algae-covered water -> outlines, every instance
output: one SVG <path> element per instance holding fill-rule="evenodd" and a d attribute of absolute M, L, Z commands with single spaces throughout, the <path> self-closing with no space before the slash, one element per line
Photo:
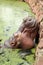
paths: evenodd
<path fill-rule="evenodd" d="M 34 16 L 34 15 L 31 10 L 28 4 L 27 3 L 14 0 L 0 0 L 0 44 L 3 44 L 5 40 L 7 40 L 11 35 L 12 37 L 12 34 L 16 32 L 18 29 L 20 25 L 23 21 L 23 19 L 27 17 L 28 16 Z M 3 49 L 5 50 L 1 50 L 0 51 L 0 65 L 31 65 L 33 63 L 34 59 L 34 54 L 35 50 L 33 49 L 30 51 L 25 51 L 28 52 L 27 55 L 24 55 L 25 52 L 24 52 L 19 49 L 11 50 L 13 49 Z M 2 51 L 4 52 L 1 53 L 1 51 Z"/>

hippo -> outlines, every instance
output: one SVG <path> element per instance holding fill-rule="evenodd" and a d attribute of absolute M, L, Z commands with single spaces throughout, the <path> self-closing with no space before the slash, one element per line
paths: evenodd
<path fill-rule="evenodd" d="M 26 16 L 26 20 L 25 18 L 22 23 L 17 31 L 18 32 L 16 32 L 11 36 L 13 37 L 11 37 L 7 40 L 5 41 L 3 47 L 6 48 L 10 48 L 14 49 L 19 48 L 25 50 L 33 48 L 35 45 L 36 36 L 38 39 L 38 34 L 39 26 L 36 19 L 34 18 L 36 17 L 29 16 L 27 18 Z"/>

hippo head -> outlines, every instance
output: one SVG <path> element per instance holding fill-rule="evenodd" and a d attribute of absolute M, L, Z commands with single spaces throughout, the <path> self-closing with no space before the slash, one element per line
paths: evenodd
<path fill-rule="evenodd" d="M 20 27 L 19 31 L 16 32 L 18 33 L 12 34 L 14 35 L 10 38 L 8 38 L 10 39 L 6 41 L 4 45 L 5 45 L 5 47 L 13 48 L 17 48 L 28 49 L 32 48 L 34 45 L 34 40 L 37 36 L 38 31 L 39 27 L 37 22 L 35 18 L 31 17 L 27 17 L 21 25 L 23 26 Z M 22 27 L 22 31 L 21 33 L 21 29 Z M 23 24 L 24 25 L 22 25 L 22 24 Z"/>

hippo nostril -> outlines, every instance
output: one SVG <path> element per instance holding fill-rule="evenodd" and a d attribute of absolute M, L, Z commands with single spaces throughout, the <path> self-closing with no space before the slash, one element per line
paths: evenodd
<path fill-rule="evenodd" d="M 12 42 L 11 44 L 12 46 L 16 46 L 16 42 L 14 43 Z"/>

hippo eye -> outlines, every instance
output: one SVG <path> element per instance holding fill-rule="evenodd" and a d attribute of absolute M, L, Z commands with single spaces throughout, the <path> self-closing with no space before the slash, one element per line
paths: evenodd
<path fill-rule="evenodd" d="M 15 43 L 10 43 L 13 44 Z"/>

